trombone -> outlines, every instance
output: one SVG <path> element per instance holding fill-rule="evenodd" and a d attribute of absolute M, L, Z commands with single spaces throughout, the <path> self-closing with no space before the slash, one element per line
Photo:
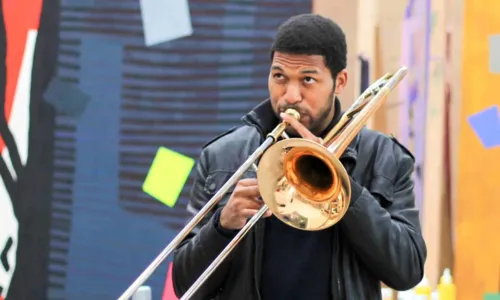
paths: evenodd
<path fill-rule="evenodd" d="M 348 174 L 339 159 L 341 155 L 373 114 L 382 106 L 388 96 L 407 74 L 407 67 L 401 67 L 394 73 L 387 73 L 366 89 L 343 115 L 340 121 L 327 134 L 321 143 L 299 138 L 287 138 L 285 131 L 289 124 L 282 122 L 267 136 L 265 141 L 256 149 L 221 188 L 127 289 L 118 300 L 128 300 L 133 294 L 152 274 L 167 257 L 222 198 L 250 167 L 256 169 L 260 193 L 265 204 L 245 225 L 205 270 L 182 297 L 181 300 L 190 299 L 205 281 L 259 220 L 269 208 L 277 218 L 288 225 L 300 230 L 313 231 L 322 230 L 338 223 L 346 213 L 351 199 L 351 188 Z M 290 109 L 284 112 L 299 120 L 300 116 L 297 111 Z M 260 158 L 258 168 L 254 163 Z M 280 136 L 285 137 L 278 142 Z"/>

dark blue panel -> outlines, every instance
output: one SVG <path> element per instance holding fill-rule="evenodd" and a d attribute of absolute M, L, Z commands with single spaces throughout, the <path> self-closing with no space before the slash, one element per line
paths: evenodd
<path fill-rule="evenodd" d="M 75 171 L 73 189 L 73 208 L 74 214 L 72 218 L 71 235 L 72 241 L 68 257 L 69 262 L 66 292 L 69 299 L 74 299 L 86 291 L 90 297 L 103 297 L 104 280 L 94 266 L 106 263 L 104 257 L 107 249 L 116 245 L 107 245 L 103 236 L 122 229 L 114 226 L 110 219 L 116 220 L 120 223 L 121 217 L 113 212 L 118 196 L 118 165 L 119 113 L 120 101 L 119 97 L 121 65 L 121 47 L 113 44 L 108 44 L 99 40 L 89 38 L 82 40 L 80 62 L 80 88 L 89 94 L 93 100 L 79 120 L 76 132 L 76 155 L 75 159 L 77 167 Z M 99 55 L 95 55 L 94 49 L 99 49 Z"/>
<path fill-rule="evenodd" d="M 148 222 L 139 217 L 124 212 L 118 207 L 119 167 L 120 96 L 122 65 L 122 47 L 100 38 L 82 38 L 80 65 L 80 88 L 90 94 L 92 101 L 78 123 L 76 134 L 76 163 L 78 167 L 75 171 L 73 191 L 73 212 L 71 234 L 72 241 L 68 257 L 69 262 L 66 290 L 69 299 L 77 299 L 83 295 L 93 298 L 111 299 L 117 296 L 126 286 L 130 279 L 137 275 L 139 269 L 126 266 L 143 266 L 164 243 L 162 234 L 155 222 Z M 162 285 L 164 273 L 159 272 L 150 280 L 155 286 Z M 143 256 L 131 255 L 133 253 L 149 253 Z M 99 49 L 99 55 L 95 55 L 94 49 Z M 112 276 L 116 280 L 108 280 Z"/>

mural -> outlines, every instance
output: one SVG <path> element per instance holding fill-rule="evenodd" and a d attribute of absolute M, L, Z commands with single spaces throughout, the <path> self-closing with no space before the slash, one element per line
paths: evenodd
<path fill-rule="evenodd" d="M 194 0 L 188 1 L 164 1 L 165 9 L 153 9 L 159 2 L 154 0 L 106 1 L 67 0 L 63 1 L 23 0 L 2 0 L 0 53 L 4 58 L 0 67 L 0 85 L 3 102 L 0 123 L 1 143 L 0 182 L 0 299 L 111 299 L 119 296 L 174 236 L 186 222 L 185 208 L 191 183 L 190 176 L 182 189 L 176 205 L 172 208 L 144 192 L 142 186 L 160 146 L 196 160 L 203 144 L 215 135 L 237 124 L 242 115 L 267 96 L 268 51 L 277 26 L 292 15 L 312 11 L 310 0 L 260 0 L 250 2 Z M 156 300 L 163 295 L 168 269 L 168 261 L 148 280 Z M 166 164 L 165 174 L 173 172 Z"/>

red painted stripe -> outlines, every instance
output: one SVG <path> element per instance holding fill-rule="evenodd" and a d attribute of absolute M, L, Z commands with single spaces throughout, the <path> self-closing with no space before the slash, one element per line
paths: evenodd
<path fill-rule="evenodd" d="M 9 120 L 12 111 L 13 101 L 18 79 L 20 68 L 24 53 L 28 30 L 33 29 L 38 30 L 43 0 L 4 0 L 2 2 L 7 43 L 6 56 L 6 62 L 7 68 L 6 73 L 5 112 L 7 121 Z M 0 152 L 4 150 L 5 145 L 0 136 Z"/>
<path fill-rule="evenodd" d="M 172 263 L 170 263 L 168 269 L 167 276 L 163 293 L 162 300 L 178 300 L 178 299 L 175 294 L 173 286 L 172 277 Z"/>

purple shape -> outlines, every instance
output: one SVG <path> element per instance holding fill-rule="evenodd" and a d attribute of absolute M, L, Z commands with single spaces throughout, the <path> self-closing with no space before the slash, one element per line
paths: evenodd
<path fill-rule="evenodd" d="M 411 84 L 409 92 L 409 99 L 410 105 L 414 105 L 417 100 L 419 96 L 419 88 L 418 83 L 420 83 L 416 81 L 412 83 Z"/>
<path fill-rule="evenodd" d="M 468 118 L 468 122 L 474 131 L 485 148 L 491 148 L 500 146 L 500 119 L 499 114 L 498 105 L 494 105 L 494 106 L 472 115 Z"/>

